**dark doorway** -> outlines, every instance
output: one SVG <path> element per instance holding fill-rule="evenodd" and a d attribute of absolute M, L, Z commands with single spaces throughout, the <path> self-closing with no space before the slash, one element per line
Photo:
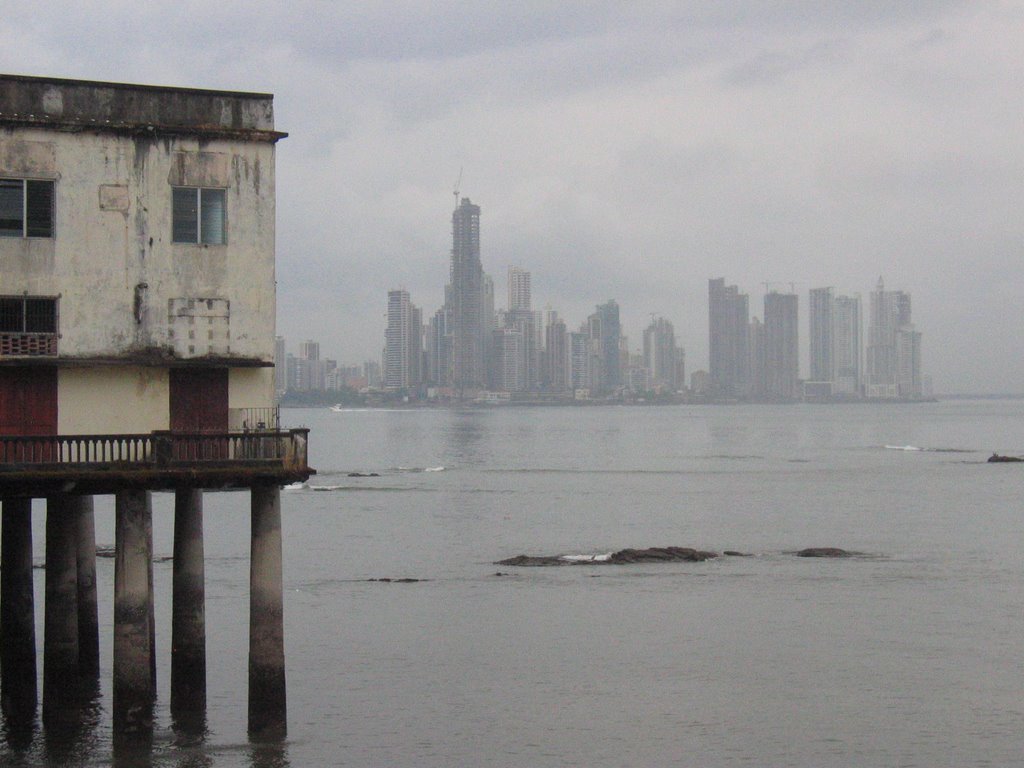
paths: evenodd
<path fill-rule="evenodd" d="M 228 400 L 228 369 L 174 369 L 170 371 L 170 430 L 177 432 L 227 432 L 229 425 Z"/>
<path fill-rule="evenodd" d="M 0 435 L 56 435 L 58 428 L 58 377 L 56 368 L 44 367 L 0 367 Z"/>

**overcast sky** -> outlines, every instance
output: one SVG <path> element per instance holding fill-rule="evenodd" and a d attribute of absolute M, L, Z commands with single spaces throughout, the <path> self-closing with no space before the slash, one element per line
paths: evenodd
<path fill-rule="evenodd" d="M 761 317 L 764 281 L 800 293 L 802 372 L 805 376 L 807 290 L 825 285 L 867 298 L 878 278 L 912 294 L 914 321 L 923 335 L 924 371 L 933 375 L 937 392 L 1024 392 L 1024 3 L 980 0 L 719 0 L 700 2 L 253 2 L 101 2 L 6 3 L 0 23 L 0 70 L 9 73 L 274 93 L 277 127 L 291 135 L 277 146 L 279 331 L 293 349 L 307 336 L 320 340 L 323 355 L 348 363 L 380 358 L 388 288 L 406 287 L 427 318 L 441 305 L 448 274 L 454 185 L 482 209 L 482 259 L 504 307 L 508 264 L 532 271 L 534 308 L 551 305 L 574 327 L 609 297 L 618 300 L 632 349 L 653 312 L 672 320 L 690 371 L 707 366 L 707 279 L 721 276 L 750 294 L 751 313 Z"/>

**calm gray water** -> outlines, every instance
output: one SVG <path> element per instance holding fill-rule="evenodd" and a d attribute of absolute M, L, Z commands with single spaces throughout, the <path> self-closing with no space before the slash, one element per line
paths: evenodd
<path fill-rule="evenodd" d="M 508 409 L 460 411 L 284 411 L 286 423 L 311 426 L 311 461 L 320 471 L 305 489 L 283 491 L 289 740 L 277 748 L 253 750 L 245 739 L 249 496 L 237 492 L 206 495 L 209 688 L 208 736 L 196 744 L 176 741 L 167 716 L 171 564 L 156 564 L 161 698 L 152 764 L 162 766 L 1003 766 L 1024 764 L 1024 465 L 987 465 L 990 452 L 1024 453 L 1024 401 L 964 401 L 906 406 L 767 406 Z M 112 560 L 99 561 L 105 685 L 95 724 L 68 746 L 38 736 L 26 752 L 0 745 L 2 765 L 106 765 L 110 760 L 109 690 Z M 519 569 L 492 565 L 514 554 L 596 553 L 658 544 L 742 550 L 757 556 L 688 564 Z M 170 554 L 172 496 L 155 496 L 156 553 Z M 844 560 L 804 560 L 785 553 L 807 546 L 838 546 L 872 555 Z M 98 499 L 97 538 L 113 544 L 112 504 Z M 42 638 L 42 572 L 37 573 L 37 612 Z M 35 515 L 38 557 L 42 558 L 42 508 Z M 405 577 L 426 580 L 408 585 L 366 580 Z M 380 472 L 379 478 L 348 478 L 355 471 Z"/>

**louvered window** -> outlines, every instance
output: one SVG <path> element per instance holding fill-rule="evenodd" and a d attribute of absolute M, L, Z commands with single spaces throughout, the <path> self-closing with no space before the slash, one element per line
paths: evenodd
<path fill-rule="evenodd" d="M 174 243 L 186 243 L 219 245 L 226 243 L 226 193 L 225 189 L 185 187 L 175 187 L 172 191 L 172 238 Z"/>
<path fill-rule="evenodd" d="M 54 231 L 54 182 L 50 180 L 20 179 L 1 178 L 0 183 L 0 237 L 52 238 Z"/>

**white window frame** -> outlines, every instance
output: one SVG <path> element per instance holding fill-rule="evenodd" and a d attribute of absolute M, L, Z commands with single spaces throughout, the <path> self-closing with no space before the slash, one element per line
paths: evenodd
<path fill-rule="evenodd" d="M 20 234 L 10 230 L 4 231 L 0 229 L 0 239 L 9 238 L 36 239 L 51 239 L 55 238 L 56 210 L 56 182 L 52 179 L 45 179 L 26 177 L 16 177 L 0 176 L 0 182 L 4 182 L 9 186 L 12 182 L 20 184 L 21 190 L 21 221 Z M 29 212 L 29 194 L 30 184 L 45 184 L 49 191 L 48 232 L 43 234 L 29 232 L 30 219 Z"/>
<path fill-rule="evenodd" d="M 193 245 L 227 245 L 227 188 L 210 187 L 172 186 L 172 242 L 176 244 Z M 204 231 L 204 208 L 216 204 L 212 201 L 204 207 L 204 196 L 209 193 L 219 193 L 221 210 L 220 221 L 220 238 L 213 241 L 205 241 L 207 235 Z M 195 201 L 194 205 L 195 217 L 194 225 L 195 237 L 179 238 L 180 225 L 189 226 L 193 222 L 182 222 L 179 217 L 186 212 L 179 212 L 177 202 L 179 194 L 186 191 L 195 193 Z"/>

